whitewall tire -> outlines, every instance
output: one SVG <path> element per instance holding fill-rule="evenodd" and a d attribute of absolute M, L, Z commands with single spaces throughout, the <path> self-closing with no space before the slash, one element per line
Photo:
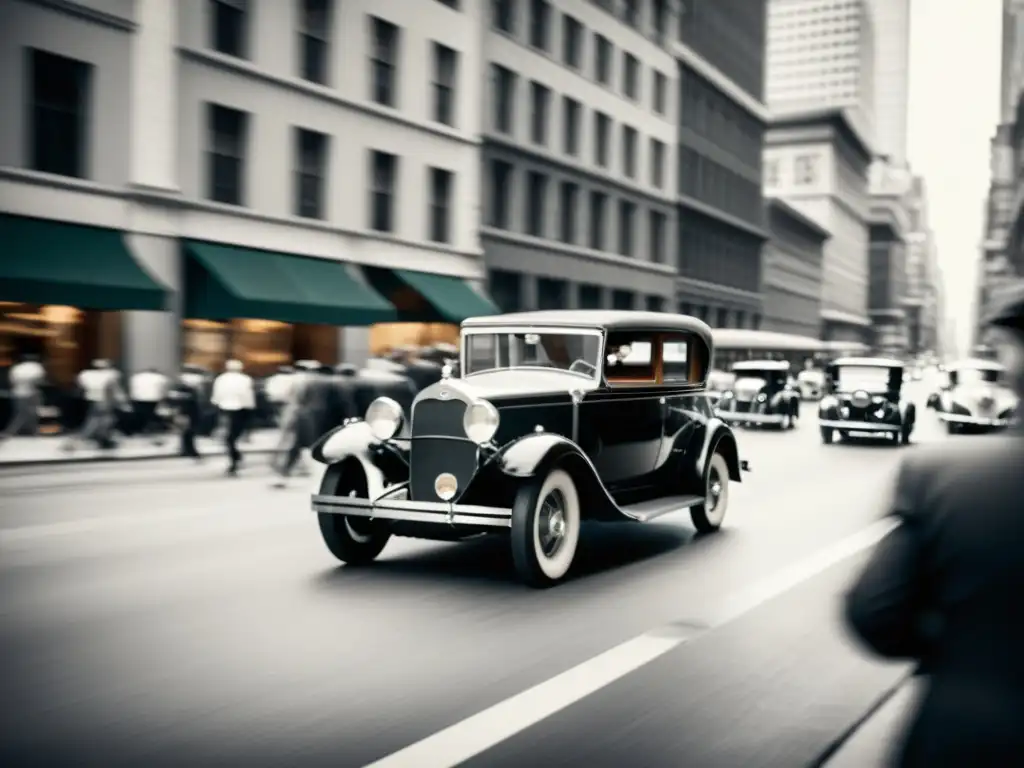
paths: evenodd
<path fill-rule="evenodd" d="M 564 579 L 572 566 L 579 543 L 582 518 L 578 491 L 572 478 L 565 470 L 555 468 L 540 480 L 524 484 L 518 492 L 513 506 L 511 526 L 511 544 L 513 559 L 518 576 L 528 585 L 539 588 L 553 585 Z"/>
<path fill-rule="evenodd" d="M 705 503 L 690 508 L 691 519 L 698 533 L 709 533 L 719 530 L 723 522 L 729 504 L 729 474 L 728 465 L 723 455 L 716 451 L 711 457 L 705 472 Z"/>

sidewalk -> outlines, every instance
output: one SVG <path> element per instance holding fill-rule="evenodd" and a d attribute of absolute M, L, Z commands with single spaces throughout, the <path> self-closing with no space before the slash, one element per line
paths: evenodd
<path fill-rule="evenodd" d="M 918 681 L 912 678 L 902 686 L 887 702 L 856 730 L 847 742 L 824 764 L 825 768 L 883 768 L 889 764 L 897 740 L 903 729 L 918 694 Z"/>
<path fill-rule="evenodd" d="M 62 449 L 65 439 L 57 436 L 27 437 L 16 437 L 0 444 L 0 467 L 71 464 L 89 462 L 140 460 L 163 458 L 173 458 L 178 456 L 178 436 L 171 435 L 165 438 L 162 445 L 155 445 L 148 440 L 140 437 L 121 438 L 118 448 L 108 451 L 103 451 L 97 448 L 80 448 L 73 452 L 66 452 Z M 239 447 L 246 454 L 270 454 L 276 446 L 280 436 L 275 429 L 255 430 Z M 218 456 L 227 453 L 223 441 L 218 438 L 203 437 L 196 440 L 197 449 L 205 456 Z"/>

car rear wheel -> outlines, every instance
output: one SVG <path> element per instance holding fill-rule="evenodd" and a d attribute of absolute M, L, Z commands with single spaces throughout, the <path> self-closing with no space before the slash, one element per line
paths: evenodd
<path fill-rule="evenodd" d="M 385 522 L 362 517 L 327 513 L 320 513 L 317 518 L 323 540 L 331 554 L 341 562 L 354 566 L 364 565 L 373 561 L 382 551 L 390 539 L 391 533 Z M 366 478 L 359 473 L 351 472 L 342 475 L 332 492 L 335 495 L 359 498 L 367 498 Z"/>
<path fill-rule="evenodd" d="M 554 468 L 539 482 L 535 481 L 522 484 L 513 505 L 511 525 L 511 545 L 513 560 L 519 578 L 528 585 L 537 588 L 549 587 L 563 580 L 571 568 L 578 546 L 581 527 L 581 511 L 578 492 L 571 476 L 565 470 Z"/>
<path fill-rule="evenodd" d="M 728 465 L 723 455 L 717 451 L 712 454 L 705 472 L 705 503 L 690 508 L 691 520 L 698 533 L 709 533 L 719 530 L 721 526 L 728 507 L 729 497 L 729 474 Z"/>

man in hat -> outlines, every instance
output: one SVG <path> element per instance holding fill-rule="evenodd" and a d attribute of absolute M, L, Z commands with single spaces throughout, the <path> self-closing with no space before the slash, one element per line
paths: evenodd
<path fill-rule="evenodd" d="M 924 680 L 924 692 L 895 762 L 901 766 L 969 766 L 975 768 L 1024 764 L 1024 474 L 1024 431 L 1019 428 L 980 441 L 944 442 L 934 450 L 914 449 L 900 469 L 888 511 L 898 525 L 881 541 L 846 598 L 846 619 L 855 634 L 874 652 L 884 657 L 914 661 Z M 989 319 L 1003 334 L 1002 348 L 1010 385 L 1024 394 L 1024 290 Z"/>

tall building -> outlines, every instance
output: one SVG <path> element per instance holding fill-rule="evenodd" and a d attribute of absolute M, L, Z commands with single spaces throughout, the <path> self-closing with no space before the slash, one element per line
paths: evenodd
<path fill-rule="evenodd" d="M 906 165 L 909 86 L 910 0 L 869 0 L 874 33 L 873 109 L 874 115 L 874 149 L 894 166 L 901 167 Z"/>
<path fill-rule="evenodd" d="M 880 354 L 902 357 L 910 351 L 910 329 L 907 316 L 913 314 L 907 307 L 908 278 L 907 255 L 911 230 L 910 202 L 913 188 L 913 178 L 908 169 L 893 166 L 884 161 L 874 163 L 869 172 L 870 211 L 869 216 L 869 312 L 873 328 L 873 345 Z"/>
<path fill-rule="evenodd" d="M 483 128 L 484 215 L 482 233 L 492 295 L 504 310 L 569 307 L 635 309 L 662 309 L 672 306 L 675 242 L 673 228 L 676 175 L 675 149 L 676 65 L 665 43 L 671 21 L 665 4 L 639 3 L 618 4 L 565 0 L 500 0 L 473 4 L 489 7 L 485 38 L 486 95 Z"/>
<path fill-rule="evenodd" d="M 929 217 L 927 189 L 923 177 L 917 176 L 913 179 L 911 193 L 908 201 L 909 219 L 909 231 L 906 237 L 906 291 L 904 302 L 907 314 L 908 350 L 913 354 L 929 351 L 938 352 L 943 346 L 944 320 L 942 313 L 944 305 L 943 282 L 937 258 L 936 244 Z"/>
<path fill-rule="evenodd" d="M 672 50 L 678 61 L 678 196 L 677 305 L 680 312 L 698 315 L 715 327 L 760 328 L 763 313 L 762 286 L 762 245 L 768 239 L 762 193 L 762 151 L 768 114 L 764 101 L 764 68 L 766 37 L 766 0 L 688 0 L 672 5 L 678 13 Z"/>
<path fill-rule="evenodd" d="M 876 108 L 876 25 L 873 20 L 870 0 L 770 0 L 768 18 L 767 79 L 767 101 L 773 115 L 808 112 L 812 110 L 842 108 L 861 134 L 873 144 L 877 121 Z M 896 95 L 886 90 L 886 107 Z M 890 0 L 901 6 L 906 0 Z"/>
<path fill-rule="evenodd" d="M 390 319 L 456 322 L 463 316 L 492 310 L 479 288 L 483 275 L 476 206 L 481 196 L 478 142 L 483 4 L 371 0 L 249 0 L 138 0 L 134 3 L 4 3 L 0 63 L 8 87 L 0 90 L 0 235 L 6 244 L 0 267 L 4 356 L 30 350 L 43 353 L 57 383 L 66 382 L 95 355 L 117 358 L 128 370 L 156 366 L 171 372 L 183 361 L 219 368 L 227 356 L 241 357 L 256 374 L 297 357 L 316 357 L 326 364 L 365 355 L 372 340 L 368 325 Z"/>

